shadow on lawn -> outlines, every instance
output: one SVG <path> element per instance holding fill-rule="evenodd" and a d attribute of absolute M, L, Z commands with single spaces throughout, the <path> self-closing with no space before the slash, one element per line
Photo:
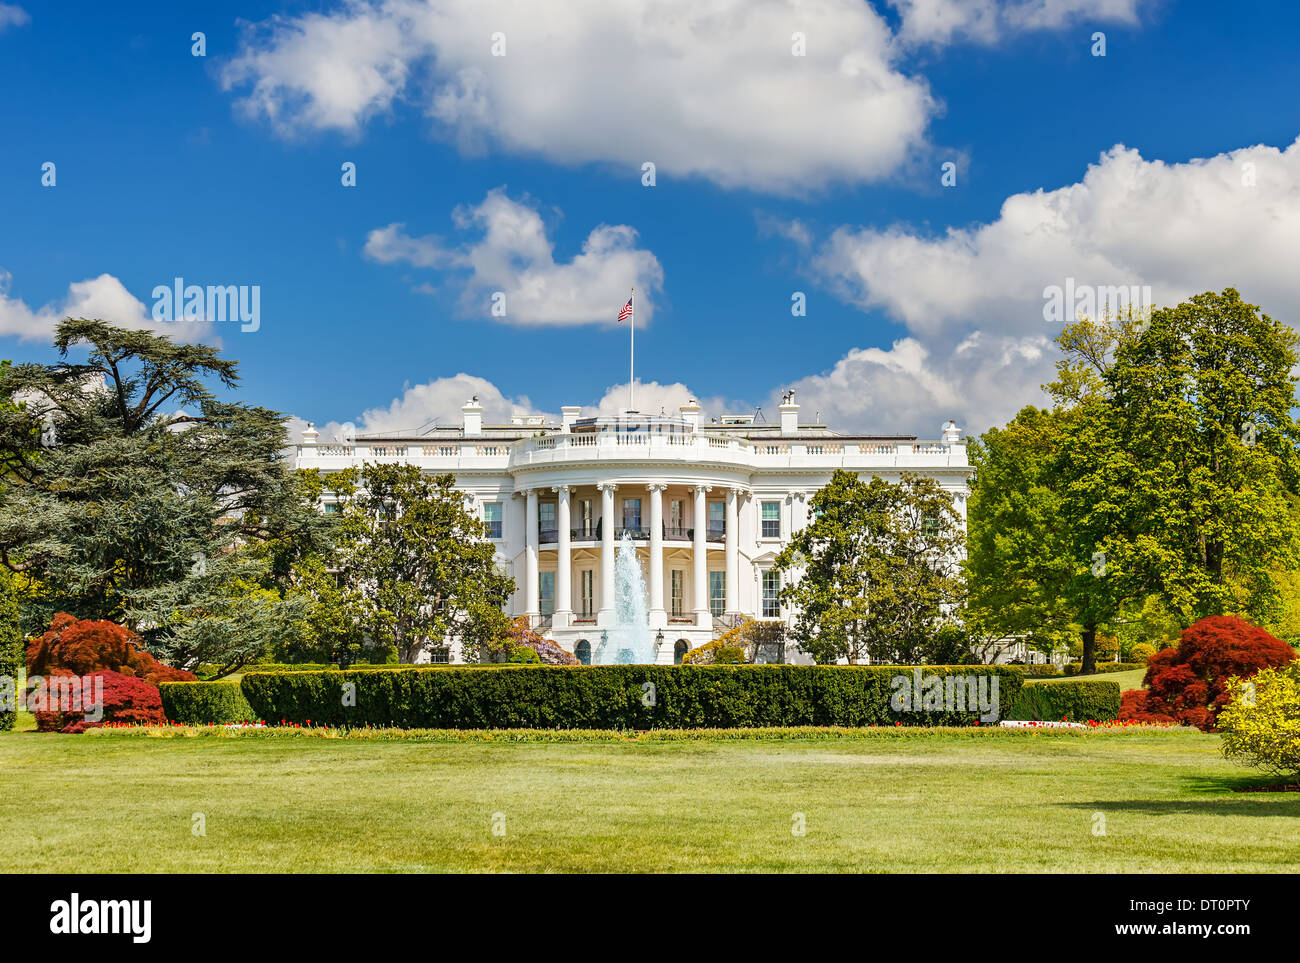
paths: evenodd
<path fill-rule="evenodd" d="M 1300 817 L 1300 792 L 1250 792 L 1245 790 L 1295 780 L 1262 778 L 1258 775 L 1244 775 L 1239 777 L 1185 777 L 1183 781 L 1187 789 L 1203 798 L 1144 800 L 1114 800 L 1061 803 L 1064 807 L 1101 812 L 1138 812 L 1156 815 L 1194 814 L 1198 815 L 1279 816 Z"/>

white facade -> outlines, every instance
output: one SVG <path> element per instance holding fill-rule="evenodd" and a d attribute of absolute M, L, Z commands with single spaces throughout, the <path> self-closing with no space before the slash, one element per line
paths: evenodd
<path fill-rule="evenodd" d="M 613 625 L 614 554 L 625 531 L 634 539 L 647 584 L 650 627 L 657 639 L 657 661 L 670 664 L 742 617 L 787 620 L 790 614 L 774 600 L 780 582 L 772 567 L 777 553 L 808 520 L 809 499 L 839 469 L 895 481 L 904 470 L 933 477 L 954 496 L 955 507 L 964 522 L 971 470 L 956 424 L 945 424 L 940 441 L 922 442 L 911 436 L 840 435 L 819 424 L 800 424 L 792 394 L 780 407 L 779 423 L 756 422 L 753 416 L 727 416 L 702 424 L 700 407 L 691 401 L 674 416 L 648 416 L 629 411 L 615 418 L 579 418 L 579 407 L 564 407 L 561 425 L 545 424 L 541 418 L 522 418 L 504 426 L 484 426 L 477 398 L 465 405 L 460 427 L 428 429 L 416 437 L 359 438 L 324 444 L 309 426 L 297 451 L 297 467 L 331 471 L 368 462 L 406 462 L 432 473 L 453 473 L 470 509 L 488 523 L 499 563 L 517 582 L 508 614 L 529 616 L 534 628 L 571 652 L 596 651 L 602 631 Z"/>

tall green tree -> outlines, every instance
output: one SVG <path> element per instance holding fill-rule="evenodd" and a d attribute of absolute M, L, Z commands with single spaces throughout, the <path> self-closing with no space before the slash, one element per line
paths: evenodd
<path fill-rule="evenodd" d="M 950 496 L 935 480 L 905 472 L 897 484 L 876 477 L 864 483 L 856 475 L 840 470 L 811 498 L 812 522 L 795 535 L 777 557 L 776 568 L 785 574 L 782 600 L 799 610 L 790 635 L 817 662 L 918 662 L 939 626 L 951 620 L 962 599 L 960 520 Z"/>
<path fill-rule="evenodd" d="M 1163 635 L 1171 617 L 1185 625 L 1203 615 L 1236 610 L 1261 623 L 1280 618 L 1285 581 L 1280 574 L 1294 569 L 1300 534 L 1295 511 L 1297 425 L 1292 416 L 1296 335 L 1227 288 L 1142 316 L 1076 320 L 1056 340 L 1062 351 L 1057 380 L 1047 387 L 1057 404 L 1050 413 L 1022 413 L 1005 429 L 989 433 L 974 450 L 977 472 L 970 517 L 971 616 L 977 626 L 1032 638 L 1069 622 L 1082 637 L 1084 672 L 1092 670 L 1098 631 L 1122 632 L 1136 624 Z"/>
<path fill-rule="evenodd" d="M 430 647 L 460 642 L 466 661 L 472 661 L 508 633 L 510 626 L 504 607 L 514 589 L 514 580 L 498 570 L 482 522 L 468 512 L 452 474 L 425 475 L 414 465 L 364 464 L 358 486 L 345 500 L 339 539 L 338 569 L 372 645 L 396 648 L 401 662 L 410 663 Z"/>
<path fill-rule="evenodd" d="M 246 554 L 247 547 L 273 538 L 292 542 L 300 553 L 327 545 L 327 521 L 314 511 L 309 494 L 281 455 L 286 443 L 284 416 L 268 409 L 219 399 L 210 384 L 230 390 L 238 384 L 237 365 L 208 346 L 176 343 L 164 336 L 116 327 L 100 320 L 66 319 L 58 325 L 55 341 L 61 360 L 54 364 L 24 363 L 13 367 L 0 386 L 0 432 L 0 561 L 31 588 L 25 607 L 29 631 L 35 631 L 60 609 L 84 618 L 111 619 L 139 631 L 151 647 L 174 645 L 178 629 L 222 608 L 242 580 L 270 579 L 270 566 Z M 224 662 L 238 641 L 230 630 L 238 620 L 226 619 L 227 632 L 204 627 L 209 649 L 220 635 L 225 652 L 189 647 L 187 660 Z"/>
<path fill-rule="evenodd" d="M 1097 417 L 1106 420 L 1114 450 L 1108 499 L 1124 522 L 1108 541 L 1119 577 L 1151 588 L 1188 620 L 1229 611 L 1246 611 L 1258 621 L 1268 621 L 1279 612 L 1278 567 L 1295 568 L 1300 532 L 1290 501 L 1300 483 L 1300 427 L 1294 417 L 1297 336 L 1291 327 L 1266 315 L 1230 288 L 1220 293 L 1206 292 L 1174 307 L 1153 312 L 1148 330 L 1121 340 L 1104 377 L 1109 399 Z"/>
<path fill-rule="evenodd" d="M 1004 428 L 993 428 L 967 446 L 974 472 L 967 512 L 967 551 L 964 565 L 969 595 L 964 619 L 980 655 L 988 660 L 1009 644 L 1019 640 L 1046 654 L 1067 646 L 1078 629 L 1066 592 L 1077 568 L 1071 563 L 1063 521 L 1063 495 L 1057 464 L 1074 420 L 1066 409 L 1045 410 L 1030 406 L 1022 410 Z"/>

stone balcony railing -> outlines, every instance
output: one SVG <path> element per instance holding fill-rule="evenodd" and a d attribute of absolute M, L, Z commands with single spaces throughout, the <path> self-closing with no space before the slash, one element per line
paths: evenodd
<path fill-rule="evenodd" d="M 689 463 L 711 463 L 726 466 L 772 468 L 935 468 L 968 466 L 966 445 L 932 441 L 900 442 L 844 441 L 833 438 L 755 440 L 698 433 L 604 433 L 543 435 L 511 442 L 476 439 L 399 443 L 361 440 L 348 444 L 299 445 L 297 451 L 302 467 L 336 468 L 363 462 L 407 461 L 433 469 L 452 470 L 540 467 L 629 459 Z"/>

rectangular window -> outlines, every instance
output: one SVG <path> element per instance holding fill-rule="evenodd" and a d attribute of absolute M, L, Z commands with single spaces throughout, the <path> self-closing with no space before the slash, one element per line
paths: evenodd
<path fill-rule="evenodd" d="M 709 571 L 709 606 L 712 615 L 716 617 L 723 616 L 725 609 L 725 571 Z"/>
<path fill-rule="evenodd" d="M 676 533 L 680 533 L 684 528 L 683 502 L 679 499 L 675 499 L 670 502 L 670 512 L 669 527 Z"/>
<path fill-rule="evenodd" d="M 488 502 L 483 504 L 483 519 L 487 529 L 487 536 L 492 539 L 499 539 L 503 538 L 502 521 L 502 504 L 498 502 Z"/>
<path fill-rule="evenodd" d="M 552 502 L 541 502 L 538 506 L 538 524 L 539 534 L 543 541 L 554 541 L 557 529 L 556 522 L 556 504 Z"/>
<path fill-rule="evenodd" d="M 430 651 L 430 664 L 450 664 L 450 648 L 446 646 L 433 647 Z"/>
<path fill-rule="evenodd" d="M 762 501 L 761 506 L 761 533 L 763 538 L 780 538 L 780 501 Z"/>
<path fill-rule="evenodd" d="M 708 530 L 710 534 L 725 532 L 725 504 L 722 502 L 709 502 L 707 507 L 708 513 Z"/>
<path fill-rule="evenodd" d="M 555 607 L 556 573 L 552 571 L 544 571 L 539 573 L 540 604 L 540 614 L 545 615 L 554 615 Z"/>
<path fill-rule="evenodd" d="M 779 600 L 780 586 L 780 575 L 778 571 L 769 570 L 762 572 L 762 618 L 776 618 L 780 616 L 780 604 Z"/>
<path fill-rule="evenodd" d="M 671 572 L 671 616 L 676 617 L 683 616 L 684 570 L 674 569 Z"/>
<path fill-rule="evenodd" d="M 594 569 L 584 569 L 580 575 L 580 603 L 581 609 L 580 614 L 585 617 L 593 616 L 594 609 Z"/>
<path fill-rule="evenodd" d="M 595 533 L 595 525 L 593 509 L 593 504 L 591 499 L 582 499 L 579 504 L 579 535 L 590 537 L 594 537 Z"/>
<path fill-rule="evenodd" d="M 641 500 L 637 498 L 625 498 L 623 502 L 623 527 L 630 530 L 635 534 L 639 534 L 641 530 Z"/>
<path fill-rule="evenodd" d="M 341 512 L 341 504 L 336 502 L 332 502 L 328 503 L 324 503 L 322 507 L 325 514 L 337 514 Z"/>

